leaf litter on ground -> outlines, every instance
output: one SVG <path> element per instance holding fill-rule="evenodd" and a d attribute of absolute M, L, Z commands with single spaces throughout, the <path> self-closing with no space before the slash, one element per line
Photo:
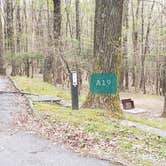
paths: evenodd
<path fill-rule="evenodd" d="M 126 166 L 135 165 L 141 165 L 141 163 L 151 163 L 151 165 L 160 165 L 160 163 L 165 161 L 166 156 L 164 147 L 160 153 L 159 149 L 164 145 L 166 148 L 166 143 L 165 139 L 150 135 L 151 134 L 140 135 L 136 135 L 139 133 L 135 132 L 134 133 L 135 127 L 130 130 L 127 128 L 122 128 L 118 126 L 117 122 L 114 122 L 117 127 L 117 131 L 112 131 L 108 133 L 111 137 L 104 136 L 100 133 L 95 131 L 91 132 L 84 129 L 84 126 L 78 125 L 71 125 L 73 124 L 57 120 L 51 121 L 52 115 L 45 113 L 39 113 L 31 114 L 24 112 L 18 113 L 14 116 L 13 123 L 15 125 L 22 128 L 45 137 L 55 143 L 65 145 L 66 148 L 78 153 L 83 156 L 88 156 L 110 161 L 110 163 L 119 162 Z M 153 141 L 156 141 L 157 143 L 161 143 L 161 145 L 153 145 Z"/>

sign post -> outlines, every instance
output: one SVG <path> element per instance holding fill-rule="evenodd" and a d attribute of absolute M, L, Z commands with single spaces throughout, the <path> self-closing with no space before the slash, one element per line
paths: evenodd
<path fill-rule="evenodd" d="M 72 103 L 72 109 L 74 110 L 78 110 L 79 109 L 78 98 L 78 79 L 77 72 L 75 71 L 71 71 L 71 77 L 70 75 L 71 85 L 71 89 Z"/>

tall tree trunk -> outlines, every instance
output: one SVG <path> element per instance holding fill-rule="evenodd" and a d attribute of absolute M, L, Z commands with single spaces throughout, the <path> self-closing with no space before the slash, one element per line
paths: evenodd
<path fill-rule="evenodd" d="M 139 17 L 137 16 L 139 16 L 139 12 L 140 0 L 137 0 L 137 6 L 135 15 L 134 13 L 134 9 L 133 0 L 132 3 L 132 35 L 133 49 L 133 53 L 132 60 L 133 58 L 132 71 L 132 86 L 135 87 L 136 87 L 136 61 L 138 54 L 137 56 L 138 52 L 138 29 L 137 25 Z"/>
<path fill-rule="evenodd" d="M 13 10 L 14 12 L 13 4 L 13 0 L 7 0 L 5 1 L 5 5 L 6 21 L 6 31 L 5 35 L 6 41 L 6 47 L 7 51 L 9 51 L 11 55 L 11 59 L 12 71 L 11 75 L 14 76 L 17 74 L 16 67 L 17 69 L 16 64 L 14 57 L 15 52 L 14 41 L 14 33 L 13 18 Z"/>
<path fill-rule="evenodd" d="M 159 62 L 159 39 L 157 39 L 157 52 L 156 63 L 156 67 L 155 72 L 156 70 L 155 79 L 156 83 L 155 81 L 156 93 L 158 96 L 159 92 L 159 79 L 160 73 L 160 69 L 159 65 L 160 67 Z"/>
<path fill-rule="evenodd" d="M 21 38 L 22 32 L 21 17 L 21 11 L 20 4 L 20 0 L 17 1 L 16 17 L 16 33 L 17 33 L 16 37 L 17 35 L 16 40 L 16 49 L 17 55 L 19 53 L 20 55 L 21 49 Z M 17 75 L 19 73 L 20 76 L 22 74 L 20 70 L 20 67 L 18 67 L 22 64 L 18 64 L 17 67 L 18 72 Z"/>
<path fill-rule="evenodd" d="M 164 98 L 164 106 L 163 110 L 162 117 L 166 117 L 166 57 L 163 58 L 165 59 L 164 62 L 162 72 L 163 70 L 162 75 L 163 80 L 162 78 L 163 81 L 162 92 L 164 96 L 165 100 Z"/>
<path fill-rule="evenodd" d="M 166 63 L 166 59 L 161 60 L 163 59 L 162 58 L 161 54 L 166 52 L 165 47 L 164 49 L 165 43 L 165 41 L 161 39 L 161 35 L 160 38 L 160 43 L 159 48 L 160 52 L 158 60 L 159 65 L 158 63 L 158 76 L 159 88 L 158 86 L 159 90 L 159 95 L 163 95 L 163 96 L 165 95 L 164 91 L 166 88 L 165 86 L 164 88 L 164 72 L 166 72 L 162 69 L 164 69 L 163 65 L 164 67 L 166 64 L 162 64 L 165 63 Z M 160 27 L 164 27 L 164 21 L 163 17 L 164 18 L 162 14 L 160 17 Z M 162 28 L 160 28 L 160 34 L 164 34 L 164 29 Z M 164 4 L 165 6 L 166 4 L 166 3 Z M 164 63 L 161 63 L 162 62 Z M 166 68 L 165 69 L 166 71 Z"/>
<path fill-rule="evenodd" d="M 80 22 L 80 0 L 75 0 L 76 12 L 76 38 L 78 42 L 78 57 L 81 53 L 81 37 Z"/>
<path fill-rule="evenodd" d="M 128 70 L 129 66 L 128 65 L 128 37 L 129 23 L 128 18 L 129 14 L 128 16 L 129 12 L 129 2 L 130 1 L 126 0 L 124 2 L 124 7 L 123 11 L 124 9 L 123 16 L 123 26 L 125 30 L 124 29 L 123 36 L 123 52 L 122 56 L 123 55 L 122 59 L 123 61 L 121 67 L 122 65 L 121 70 L 120 89 L 122 89 L 123 91 L 124 87 L 124 80 L 125 82 L 125 89 L 128 89 L 129 87 L 129 82 L 128 84 L 129 79 Z"/>
<path fill-rule="evenodd" d="M 166 94 L 165 92 L 164 102 L 164 106 L 163 110 L 162 117 L 166 117 Z"/>
<path fill-rule="evenodd" d="M 81 54 L 81 36 L 80 21 L 80 0 L 75 0 L 76 14 L 76 39 L 78 43 L 77 48 L 77 56 L 79 57 Z M 82 88 L 82 84 L 81 71 L 79 68 L 79 66 L 75 57 L 76 64 L 74 65 L 76 65 L 76 69 L 78 74 L 78 89 L 80 95 L 80 93 Z"/>
<path fill-rule="evenodd" d="M 142 1 L 141 16 L 142 25 L 141 30 L 141 77 L 140 84 L 140 88 L 142 88 L 144 80 L 144 58 L 145 60 L 144 55 L 144 1 Z"/>
<path fill-rule="evenodd" d="M 3 45 L 3 36 L 2 23 L 2 19 L 1 21 L 2 17 L 0 12 L 0 75 L 6 75 L 6 69 L 4 67 L 4 60 L 3 53 L 4 51 L 3 48 L 4 50 Z M 1 6 L 1 1 L 0 3 L 0 8 Z"/>
<path fill-rule="evenodd" d="M 53 60 L 53 56 L 51 50 L 52 39 L 51 35 L 51 31 L 50 26 L 51 28 L 50 21 L 50 10 L 49 5 L 50 7 L 49 0 L 47 0 L 47 21 L 48 19 L 47 25 L 48 29 L 47 34 L 48 38 L 47 39 L 47 44 L 48 48 L 46 56 L 44 59 L 43 74 L 43 81 L 50 83 L 52 83 L 52 70 Z"/>
<path fill-rule="evenodd" d="M 96 0 L 95 22 L 94 43 L 94 55 L 93 72 L 105 73 L 106 72 L 115 72 L 117 75 L 119 80 L 120 73 L 121 55 L 121 41 L 122 33 L 121 35 L 122 27 L 122 22 L 123 4 L 123 0 Z M 83 106 L 84 107 L 93 108 L 97 108 L 109 110 L 115 113 L 117 113 L 121 112 L 119 100 L 119 92 L 116 92 L 116 94 L 94 94 L 90 92 L 89 92 L 88 96 Z"/>
<path fill-rule="evenodd" d="M 18 2 L 17 6 L 18 4 L 17 8 L 16 15 L 16 24 L 17 38 L 17 53 L 20 53 L 21 49 L 21 36 L 22 32 L 21 21 L 21 13 L 20 9 L 21 11 L 20 6 L 20 0 L 16 1 Z"/>
<path fill-rule="evenodd" d="M 65 0 L 66 5 L 65 9 L 66 15 L 66 20 L 67 18 L 66 23 L 66 37 L 68 37 L 68 31 L 69 29 L 70 38 L 74 37 L 73 36 L 71 24 L 70 17 L 70 12 L 71 4 L 71 0 Z"/>
<path fill-rule="evenodd" d="M 24 11 L 25 23 L 24 21 L 25 27 L 25 33 L 28 34 L 28 25 L 27 20 L 28 22 L 27 17 L 27 6 L 26 2 L 27 4 L 26 0 L 24 0 Z M 28 56 L 27 55 L 25 62 L 26 66 L 25 64 L 25 68 L 26 76 L 29 77 L 30 77 L 30 60 Z M 26 37 L 25 40 L 25 52 L 29 53 L 28 52 L 28 37 Z"/>
<path fill-rule="evenodd" d="M 54 38 L 55 42 L 59 41 L 61 34 L 61 19 L 62 21 L 61 12 L 61 0 L 53 0 L 54 8 L 54 23 L 53 21 L 54 25 Z"/>
<path fill-rule="evenodd" d="M 61 0 L 53 0 L 54 8 L 54 20 L 53 25 L 54 23 L 53 27 L 54 33 L 54 45 L 55 49 L 54 64 L 52 65 L 53 67 L 53 71 L 54 83 L 57 84 L 62 84 L 62 61 L 59 55 L 60 53 L 60 46 L 61 48 L 60 44 L 61 28 L 61 23 L 62 19 L 61 12 Z"/>

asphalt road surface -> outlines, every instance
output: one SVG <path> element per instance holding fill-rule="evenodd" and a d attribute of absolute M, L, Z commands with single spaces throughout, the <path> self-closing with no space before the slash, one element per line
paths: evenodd
<path fill-rule="evenodd" d="M 0 93 L 0 165 L 3 166 L 108 166 L 109 164 L 108 162 L 100 160 L 93 158 L 86 158 L 82 157 L 75 153 L 69 151 L 60 145 L 55 145 L 47 140 L 41 137 L 36 136 L 29 132 L 24 131 L 20 131 L 12 126 L 11 122 L 13 114 L 20 111 L 24 111 L 28 109 L 28 104 L 24 97 L 19 94 Z M 15 91 L 15 88 L 7 77 L 0 77 L 0 91 Z"/>

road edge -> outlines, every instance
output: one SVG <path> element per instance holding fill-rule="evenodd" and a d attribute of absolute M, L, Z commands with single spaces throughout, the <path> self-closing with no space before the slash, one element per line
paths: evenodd
<path fill-rule="evenodd" d="M 30 111 L 31 114 L 35 113 L 34 112 L 33 102 L 24 94 L 22 94 L 25 98 L 28 103 Z M 13 85 L 16 90 L 21 93 L 21 89 L 17 86 L 16 82 L 9 76 L 7 76 L 7 77 Z"/>

